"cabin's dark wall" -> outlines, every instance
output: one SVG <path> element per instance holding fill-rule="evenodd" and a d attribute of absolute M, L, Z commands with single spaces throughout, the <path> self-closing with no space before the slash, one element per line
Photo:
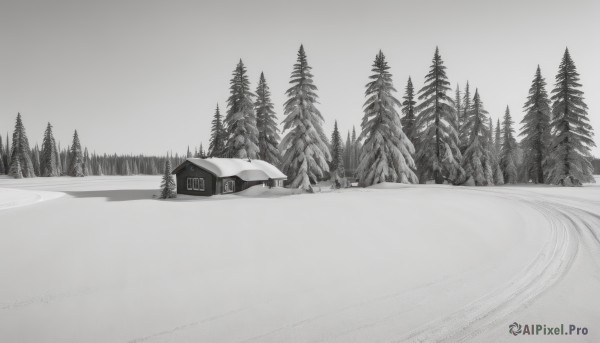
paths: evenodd
<path fill-rule="evenodd" d="M 188 163 L 185 167 L 177 173 L 177 194 L 183 194 L 209 196 L 215 194 L 216 184 L 216 177 L 210 173 L 190 163 Z M 196 178 L 204 178 L 205 186 L 205 191 L 187 190 L 187 177 Z"/>

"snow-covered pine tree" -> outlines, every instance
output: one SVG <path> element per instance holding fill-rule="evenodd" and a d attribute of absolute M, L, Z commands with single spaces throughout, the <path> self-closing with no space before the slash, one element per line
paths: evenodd
<path fill-rule="evenodd" d="M 356 132 L 355 127 L 353 124 L 352 135 L 352 167 L 355 171 L 357 167 L 360 159 L 360 154 L 362 147 L 361 141 L 360 141 L 356 135 Z"/>
<path fill-rule="evenodd" d="M 469 112 L 469 123 L 467 127 L 471 135 L 468 146 L 464 154 L 463 165 L 466 175 L 472 177 L 476 186 L 484 186 L 493 184 L 492 159 L 489 150 L 489 129 L 486 125 L 486 120 L 487 112 L 484 108 L 477 89 L 476 89 L 471 108 Z"/>
<path fill-rule="evenodd" d="M 461 105 L 462 109 L 462 113 L 459 120 L 459 147 L 462 154 L 468 147 L 470 140 L 471 136 L 471 132 L 467 131 L 470 125 L 471 118 L 470 117 L 470 111 L 472 107 L 472 102 L 471 104 L 472 95 L 471 97 L 469 82 L 467 81 Z"/>
<path fill-rule="evenodd" d="M 402 114 L 401 123 L 403 131 L 412 143 L 416 145 L 415 123 L 416 119 L 415 112 L 415 108 L 416 102 L 414 98 L 414 88 L 410 76 L 405 87 L 405 94 L 403 97 L 404 101 L 402 103 Z"/>
<path fill-rule="evenodd" d="M 507 105 L 504 117 L 502 131 L 503 136 L 500 154 L 500 167 L 501 167 L 504 179 L 504 183 L 509 184 L 513 184 L 517 182 L 517 173 L 516 160 L 517 144 L 514 135 L 513 123 L 509 108 Z"/>
<path fill-rule="evenodd" d="M 322 128 L 323 118 L 320 112 L 315 106 L 318 97 L 316 93 L 317 89 L 312 78 L 311 68 L 308 64 L 304 49 L 301 44 L 298 54 L 297 61 L 292 72 L 290 81 L 291 87 L 286 92 L 288 99 L 284 105 L 283 132 L 288 131 L 280 142 L 280 149 L 282 156 L 282 167 L 284 172 L 288 177 L 290 187 L 311 190 L 311 186 L 324 176 L 329 170 L 327 161 L 331 159 L 327 143 L 327 139 Z"/>
<path fill-rule="evenodd" d="M 246 69 L 241 59 L 233 73 L 233 77 L 230 82 L 230 96 L 228 99 L 228 110 L 225 119 L 225 124 L 227 135 L 227 140 L 225 146 L 225 157 L 236 158 L 243 158 L 256 159 L 258 155 L 258 131 L 256 125 L 256 119 L 253 101 L 254 94 L 250 92 L 248 77 L 246 74 Z"/>
<path fill-rule="evenodd" d="M 438 185 L 446 180 L 452 183 L 464 183 L 464 171 L 460 165 L 462 157 L 458 144 L 458 132 L 453 100 L 447 94 L 450 89 L 445 67 L 438 50 L 437 46 L 429 72 L 425 78 L 425 85 L 419 92 L 418 98 L 421 102 L 416 108 L 419 113 L 416 123 L 418 137 L 417 141 L 418 149 L 416 156 L 420 180 L 423 182 L 432 177 Z"/>
<path fill-rule="evenodd" d="M 547 174 L 546 179 L 548 183 L 566 186 L 576 186 L 586 182 L 595 182 L 592 175 L 593 169 L 591 162 L 591 147 L 595 146 L 593 139 L 593 130 L 587 115 L 587 106 L 584 100 L 583 93 L 580 89 L 579 76 L 574 63 L 567 48 L 562 59 L 556 79 L 555 87 L 552 93 L 552 117 L 550 125 L 552 137 L 550 141 Z"/>
<path fill-rule="evenodd" d="M 32 150 L 31 153 L 31 157 L 35 176 L 40 176 L 40 157 L 39 148 L 37 144 L 36 145 Z"/>
<path fill-rule="evenodd" d="M 218 104 L 217 104 L 214 116 L 212 121 L 211 134 L 209 145 L 208 155 L 211 157 L 222 157 L 224 151 L 225 143 L 227 138 L 227 134 L 224 128 Z M 196 149 L 195 157 L 200 156 Z"/>
<path fill-rule="evenodd" d="M 278 132 L 276 119 L 277 119 L 271 99 L 271 94 L 263 73 L 261 72 L 259 83 L 257 87 L 256 94 L 257 97 L 254 105 L 256 110 L 257 126 L 259 133 L 258 137 L 259 159 L 263 160 L 277 166 L 280 164 L 280 156 L 278 146 L 280 138 Z"/>
<path fill-rule="evenodd" d="M 500 167 L 500 148 L 499 141 L 500 133 L 498 126 L 495 131 L 491 117 L 489 117 L 489 140 L 488 144 L 492 166 L 493 182 L 496 185 L 500 185 L 504 184 L 504 181 L 501 168 Z M 496 137 L 493 136 L 496 131 Z"/>
<path fill-rule="evenodd" d="M 72 145 L 70 150 L 69 163 L 68 175 L 74 177 L 84 177 L 83 170 L 83 160 L 80 142 L 76 129 L 74 132 Z"/>
<path fill-rule="evenodd" d="M 161 184 L 161 192 L 160 199 L 176 198 L 177 195 L 176 190 L 176 184 L 171 174 L 171 163 L 169 158 L 166 158 L 165 164 L 164 171 Z"/>
<path fill-rule="evenodd" d="M 13 139 L 11 155 L 11 166 L 8 174 L 16 178 L 25 177 L 27 178 L 35 176 L 32 160 L 30 154 L 29 142 L 28 141 L 20 113 L 18 113 L 15 128 L 13 135 Z"/>
<path fill-rule="evenodd" d="M 57 176 L 59 176 L 63 174 L 62 172 L 63 168 L 62 166 L 62 162 L 59 151 L 61 150 L 56 146 L 56 142 L 55 139 L 53 143 L 54 145 L 55 162 L 56 168 L 56 172 Z"/>
<path fill-rule="evenodd" d="M 84 150 L 82 162 L 82 168 L 83 174 L 84 176 L 88 176 L 91 174 L 90 169 L 90 160 L 88 150 L 86 146 L 84 149 Z"/>
<path fill-rule="evenodd" d="M 331 152 L 332 160 L 330 166 L 330 170 L 331 180 L 338 181 L 345 176 L 345 173 L 343 160 L 344 152 L 342 139 L 338 129 L 337 120 L 334 123 L 334 129 L 332 133 L 331 142 Z"/>
<path fill-rule="evenodd" d="M 42 145 L 42 149 L 40 159 L 40 176 L 47 177 L 58 176 L 59 174 L 58 169 L 56 164 L 58 160 L 56 154 L 56 146 L 55 141 L 52 130 L 52 126 L 49 122 L 45 131 L 43 140 Z"/>
<path fill-rule="evenodd" d="M 0 175 L 5 174 L 6 174 L 6 169 L 4 163 L 4 156 L 5 152 L 4 151 L 3 142 L 1 134 L 0 135 Z"/>
<path fill-rule="evenodd" d="M 366 86 L 367 89 L 365 93 L 367 99 L 364 106 L 364 114 L 361 125 L 362 131 L 358 140 L 364 139 L 357 170 L 360 185 L 367 186 L 383 182 L 417 183 L 418 179 L 413 170 L 415 166 L 412 155 L 414 154 L 414 146 L 402 130 L 400 118 L 395 106 L 401 107 L 400 102 L 393 96 L 394 88 L 391 74 L 383 53 L 379 51 L 373 64 L 371 80 Z"/>
<path fill-rule="evenodd" d="M 544 183 L 544 171 L 546 167 L 547 148 L 550 143 L 550 103 L 546 89 L 546 82 L 542 76 L 539 64 L 530 88 L 528 97 L 524 107 L 525 115 L 521 122 L 522 126 L 520 136 L 522 136 L 521 145 L 524 153 L 523 174 L 521 178 L 523 182 Z"/>
<path fill-rule="evenodd" d="M 460 138 L 463 118 L 463 114 L 462 103 L 460 87 L 458 83 L 457 83 L 455 91 L 454 106 L 455 111 L 457 120 L 457 125 L 459 137 L 459 149 L 460 147 Z"/>
<path fill-rule="evenodd" d="M 353 152 L 353 147 L 350 134 L 350 132 L 348 129 L 347 136 L 347 137 L 344 150 L 344 163 L 345 171 L 351 173 L 352 176 L 354 172 L 352 168 L 350 161 L 351 156 Z"/>

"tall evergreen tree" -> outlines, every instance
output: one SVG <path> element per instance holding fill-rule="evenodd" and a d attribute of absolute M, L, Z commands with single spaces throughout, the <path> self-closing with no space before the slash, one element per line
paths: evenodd
<path fill-rule="evenodd" d="M 338 129 L 337 119 L 334 124 L 334 129 L 332 133 L 331 144 L 331 152 L 332 160 L 330 166 L 330 175 L 333 180 L 338 180 L 345 176 L 344 165 L 343 160 L 344 152 L 342 139 Z"/>
<path fill-rule="evenodd" d="M 500 185 L 504 184 L 504 180 L 501 168 L 500 167 L 500 132 L 499 121 L 497 126 L 494 131 L 493 121 L 490 116 L 489 121 L 489 141 L 488 146 L 489 148 L 492 167 L 493 181 L 495 185 Z"/>
<path fill-rule="evenodd" d="M 36 145 L 31 151 L 31 157 L 35 176 L 40 176 L 40 159 L 39 148 L 37 144 Z"/>
<path fill-rule="evenodd" d="M 2 136 L 0 134 L 0 175 L 5 174 L 6 174 L 6 170 L 4 162 L 4 156 L 5 154 L 3 144 Z"/>
<path fill-rule="evenodd" d="M 493 185 L 492 159 L 489 150 L 489 135 L 490 137 L 489 129 L 486 125 L 486 120 L 487 112 L 484 108 L 477 89 L 476 89 L 471 108 L 469 112 L 469 118 L 468 131 L 471 132 L 469 143 L 464 155 L 463 166 L 467 175 L 473 178 L 474 184 L 478 186 Z"/>
<path fill-rule="evenodd" d="M 418 179 L 413 170 L 415 166 L 413 159 L 414 149 L 413 145 L 402 130 L 400 119 L 395 106 L 401 107 L 400 102 L 391 94 L 396 91 L 393 86 L 392 75 L 389 71 L 389 67 L 382 52 L 379 51 L 373 64 L 371 80 L 366 86 L 367 89 L 365 93 L 367 99 L 364 106 L 364 116 L 361 124 L 362 130 L 358 140 L 364 139 L 364 144 L 361 150 L 357 171 L 359 182 L 362 186 L 367 186 L 382 182 L 417 183 Z"/>
<path fill-rule="evenodd" d="M 246 74 L 246 69 L 241 59 L 233 73 L 233 77 L 230 82 L 230 96 L 228 99 L 228 110 L 225 119 L 225 124 L 228 138 L 225 147 L 225 157 L 236 158 L 245 158 L 256 159 L 258 155 L 258 131 L 256 125 L 256 119 L 253 101 L 254 94 L 250 92 L 248 77 Z"/>
<path fill-rule="evenodd" d="M 171 163 L 169 158 L 166 158 L 163 176 L 161 184 L 161 192 L 160 199 L 176 198 L 177 194 L 176 193 L 176 184 L 171 174 Z"/>
<path fill-rule="evenodd" d="M 211 135 L 209 143 L 209 153 L 208 151 L 210 157 L 222 157 L 224 152 L 225 144 L 227 138 L 227 134 L 224 128 L 218 104 L 217 104 L 214 116 L 212 122 Z M 197 151 L 195 155 L 198 155 Z"/>
<path fill-rule="evenodd" d="M 414 90 L 411 78 L 409 77 L 405 90 L 404 100 L 402 103 L 402 114 L 401 123 L 403 131 L 412 143 L 416 145 L 416 140 L 415 123 L 416 119 L 415 112 L 415 108 L 416 102 L 414 98 Z"/>
<path fill-rule="evenodd" d="M 13 135 L 13 139 L 11 155 L 11 164 L 9 172 L 9 175 L 18 178 L 25 177 L 27 178 L 35 176 L 32 160 L 30 154 L 29 142 L 28 141 L 20 113 L 18 113 L 15 128 Z"/>
<path fill-rule="evenodd" d="M 472 118 L 470 118 L 470 110 L 472 109 L 471 96 L 469 82 L 467 81 L 463 97 L 461 104 L 461 114 L 459 120 L 459 146 L 462 154 L 466 150 L 469 144 L 471 136 L 471 132 L 468 131 Z"/>
<path fill-rule="evenodd" d="M 42 146 L 40 165 L 40 176 L 47 177 L 58 176 L 59 172 L 57 166 L 56 145 L 52 130 L 52 125 L 48 122 L 44 135 Z"/>
<path fill-rule="evenodd" d="M 312 185 L 324 176 L 329 170 L 327 161 L 331 159 L 327 143 L 327 139 L 322 128 L 323 118 L 320 112 L 315 106 L 318 97 L 316 93 L 317 89 L 313 82 L 311 68 L 308 64 L 304 49 L 301 44 L 298 54 L 297 62 L 294 66 L 290 82 L 293 86 L 286 91 L 288 98 L 284 105 L 284 110 L 283 131 L 288 131 L 280 143 L 280 150 L 282 154 L 282 167 L 288 178 L 291 187 L 310 190 Z"/>
<path fill-rule="evenodd" d="M 514 135 L 513 123 L 509 108 L 507 105 L 504 117 L 502 132 L 503 136 L 500 157 L 500 164 L 503 174 L 505 184 L 513 184 L 517 182 L 517 173 L 516 162 L 517 144 Z"/>
<path fill-rule="evenodd" d="M 80 142 L 76 129 L 73 136 L 73 140 L 70 152 L 68 175 L 74 177 L 84 177 L 83 170 L 83 160 Z"/>
<path fill-rule="evenodd" d="M 82 166 L 83 176 L 88 176 L 91 174 L 90 171 L 90 160 L 88 151 L 87 146 L 84 150 L 82 162 Z M 138 173 L 133 173 L 136 174 Z"/>
<path fill-rule="evenodd" d="M 421 103 L 415 108 L 420 112 L 417 119 L 418 143 L 419 149 L 416 154 L 421 183 L 432 177 L 438 185 L 447 180 L 453 183 L 462 183 L 464 179 L 464 171 L 460 165 L 462 156 L 458 146 L 458 140 L 457 121 L 453 101 L 447 94 L 450 89 L 446 74 L 446 68 L 443 64 L 438 48 L 436 47 L 430 70 L 425 79 L 425 85 L 419 92 L 419 99 Z"/>
<path fill-rule="evenodd" d="M 258 86 L 256 92 L 257 97 L 255 104 L 257 123 L 257 128 L 259 132 L 258 140 L 259 152 L 259 159 L 266 161 L 274 165 L 278 166 L 280 162 L 280 156 L 278 146 L 280 138 L 278 132 L 276 119 L 277 119 L 271 99 L 271 94 L 263 73 L 261 72 Z"/>
<path fill-rule="evenodd" d="M 524 108 L 526 114 L 521 122 L 522 126 L 520 136 L 522 136 L 521 146 L 524 151 L 524 164 L 522 181 L 527 182 L 530 180 L 535 183 L 544 183 L 544 171 L 546 167 L 547 148 L 550 142 L 550 103 L 546 89 L 546 82 L 542 76 L 539 64 L 530 88 L 528 97 L 526 102 Z"/>
<path fill-rule="evenodd" d="M 351 157 L 353 153 L 353 145 L 351 140 L 350 131 L 347 132 L 347 137 L 345 145 L 344 154 L 344 163 L 345 171 L 351 174 L 352 176 L 354 173 L 354 169 L 351 164 Z"/>
<path fill-rule="evenodd" d="M 593 139 L 593 130 L 587 115 L 587 106 L 584 100 L 583 93 L 580 89 L 579 76 L 568 49 L 566 49 L 557 74 L 555 86 L 551 96 L 552 104 L 552 119 L 550 125 L 552 137 L 550 143 L 549 149 L 547 182 L 552 184 L 569 185 L 580 185 L 585 182 L 594 182 L 593 171 L 590 148 L 595 146 Z"/>

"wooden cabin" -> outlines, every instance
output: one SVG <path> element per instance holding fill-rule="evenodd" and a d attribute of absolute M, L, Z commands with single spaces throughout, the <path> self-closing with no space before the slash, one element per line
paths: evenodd
<path fill-rule="evenodd" d="M 235 193 L 256 185 L 263 185 L 271 187 L 282 187 L 284 182 L 287 178 L 278 168 L 262 160 L 257 160 L 226 158 L 189 158 L 171 172 L 176 175 L 177 185 L 177 194 L 184 194 L 202 196 L 209 196 L 219 194 Z"/>

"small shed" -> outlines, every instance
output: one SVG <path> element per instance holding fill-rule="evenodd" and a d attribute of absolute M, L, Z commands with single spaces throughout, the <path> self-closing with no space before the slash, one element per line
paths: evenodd
<path fill-rule="evenodd" d="M 176 175 L 177 185 L 177 193 L 190 195 L 207 196 L 239 192 L 253 186 L 261 184 L 271 187 L 282 187 L 284 182 L 287 178 L 278 168 L 265 161 L 259 160 L 240 159 L 230 158 L 189 158 L 171 172 Z"/>

